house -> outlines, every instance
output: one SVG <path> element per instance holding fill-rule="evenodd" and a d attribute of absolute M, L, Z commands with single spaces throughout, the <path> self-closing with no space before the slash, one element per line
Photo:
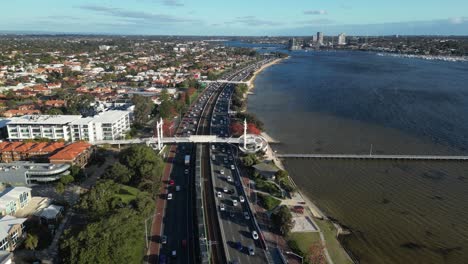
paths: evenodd
<path fill-rule="evenodd" d="M 7 215 L 13 215 L 19 210 L 23 208 L 28 204 L 31 199 L 31 189 L 26 187 L 11 187 L 5 189 L 0 195 L 0 212 L 2 216 Z"/>
<path fill-rule="evenodd" d="M 26 235 L 24 228 L 24 222 L 28 219 L 24 218 L 18 218 L 8 215 L 1 217 L 0 220 L 0 250 L 12 251 L 25 239 Z"/>
<path fill-rule="evenodd" d="M 265 178 L 269 180 L 275 180 L 275 175 L 279 170 L 277 167 L 270 163 L 265 162 L 261 162 L 261 163 L 255 165 L 252 167 L 256 170 L 254 171 L 259 174 Z"/>
<path fill-rule="evenodd" d="M 0 142 L 0 162 L 8 163 L 11 162 L 23 160 L 44 160 L 46 156 L 54 154 L 58 149 L 63 148 L 65 144 L 62 142 L 54 142 L 50 143 L 46 142 L 41 142 L 37 143 L 33 142 Z"/>
<path fill-rule="evenodd" d="M 65 207 L 52 204 L 42 210 L 39 214 L 39 219 L 40 223 L 44 223 L 47 224 L 57 222 L 57 219 L 62 216 L 64 209 L 64 208 Z"/>
<path fill-rule="evenodd" d="M 49 159 L 50 163 L 55 164 L 60 164 L 67 163 L 71 165 L 75 165 L 80 167 L 84 167 L 90 159 L 93 152 L 93 146 L 86 142 L 82 141 L 78 141 L 70 144 L 53 155 Z"/>

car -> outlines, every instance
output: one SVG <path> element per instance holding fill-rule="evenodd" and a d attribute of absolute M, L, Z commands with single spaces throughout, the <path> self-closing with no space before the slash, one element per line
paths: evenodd
<path fill-rule="evenodd" d="M 182 240 L 182 247 L 185 248 L 187 243 L 187 242 L 184 238 L 184 240 Z"/>
<path fill-rule="evenodd" d="M 228 191 L 227 187 L 223 187 L 223 191 L 226 193 L 228 193 Z"/>
<path fill-rule="evenodd" d="M 167 236 L 163 235 L 161 237 L 161 244 L 167 244 Z"/>
<path fill-rule="evenodd" d="M 236 242 L 235 244 L 235 248 L 240 251 L 242 251 L 243 247 L 241 243 L 242 242 Z"/>
<path fill-rule="evenodd" d="M 171 254 L 172 257 L 175 258 L 177 257 L 177 253 L 176 250 L 173 250 Z"/>
<path fill-rule="evenodd" d="M 231 156 L 229 156 L 229 160 L 232 161 L 233 159 L 233 157 Z"/>
<path fill-rule="evenodd" d="M 166 264 L 167 262 L 167 258 L 165 254 L 160 254 L 159 257 L 159 262 L 157 263 L 162 264 Z"/>
<path fill-rule="evenodd" d="M 249 212 L 244 212 L 244 218 L 247 220 L 251 219 L 250 218 L 249 214 L 247 213 Z"/>
<path fill-rule="evenodd" d="M 187 170 L 186 168 L 184 171 L 185 174 L 188 174 L 189 172 L 188 168 Z"/>
<path fill-rule="evenodd" d="M 252 231 L 252 237 L 254 240 L 258 240 L 259 237 L 257 231 L 253 230 L 255 231 Z"/>
<path fill-rule="evenodd" d="M 248 247 L 248 249 L 249 255 L 253 256 L 254 254 L 255 256 L 254 245 L 253 247 L 252 245 Z"/>
<path fill-rule="evenodd" d="M 169 185 L 173 186 L 175 183 L 175 181 L 171 179 L 170 181 L 169 179 Z"/>
<path fill-rule="evenodd" d="M 172 193 L 168 193 L 167 196 L 167 200 L 172 200 L 173 196 Z"/>
<path fill-rule="evenodd" d="M 224 170 L 221 169 L 220 172 L 221 175 L 224 175 Z"/>
<path fill-rule="evenodd" d="M 222 193 L 218 191 L 217 193 L 217 197 L 220 198 L 222 198 Z"/>
<path fill-rule="evenodd" d="M 225 205 L 224 204 L 220 204 L 220 209 L 221 211 L 225 211 Z"/>
<path fill-rule="evenodd" d="M 235 170 L 235 166 L 233 165 L 230 166 L 231 170 Z"/>
<path fill-rule="evenodd" d="M 229 174 L 227 177 L 227 181 L 230 182 L 234 181 L 233 180 L 231 176 Z"/>
<path fill-rule="evenodd" d="M 245 202 L 245 198 L 243 196 L 239 196 L 239 199 L 241 203 Z"/>
<path fill-rule="evenodd" d="M 238 201 L 235 199 L 232 200 L 233 206 L 237 206 L 238 205 Z"/>
<path fill-rule="evenodd" d="M 181 189 L 181 188 L 178 184 L 176 187 L 176 191 L 180 191 Z"/>

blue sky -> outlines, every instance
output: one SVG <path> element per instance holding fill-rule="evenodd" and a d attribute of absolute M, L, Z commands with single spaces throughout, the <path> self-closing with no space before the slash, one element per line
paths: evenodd
<path fill-rule="evenodd" d="M 343 31 L 349 35 L 423 34 L 452 35 L 468 35 L 468 0 L 394 0 L 390 1 L 374 0 L 213 0 L 103 0 L 99 1 L 79 0 L 15 0 L 2 3 L 2 16 L 0 16 L 0 31 L 26 31 L 88 33 L 132 34 L 179 35 L 311 35 L 317 31 L 322 31 L 326 34 L 337 34 Z"/>

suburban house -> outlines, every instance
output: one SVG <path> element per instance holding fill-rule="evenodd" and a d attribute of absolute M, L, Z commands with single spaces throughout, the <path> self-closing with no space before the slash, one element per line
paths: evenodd
<path fill-rule="evenodd" d="M 24 222 L 28 219 L 24 218 L 18 218 L 8 215 L 1 217 L 0 220 L 0 250 L 12 251 L 24 240 L 26 236 L 26 232 L 24 230 Z"/>
<path fill-rule="evenodd" d="M 28 204 L 31 199 L 31 189 L 26 187 L 11 187 L 6 189 L 0 193 L 0 212 L 2 216 L 7 215 L 13 215 L 19 210 L 23 208 Z"/>

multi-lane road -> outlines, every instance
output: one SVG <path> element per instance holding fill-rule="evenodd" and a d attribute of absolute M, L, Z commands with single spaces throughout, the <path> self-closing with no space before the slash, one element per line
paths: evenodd
<path fill-rule="evenodd" d="M 241 202 L 243 190 L 234 160 L 234 150 L 232 146 L 226 145 L 209 146 L 205 145 L 202 152 L 202 174 L 204 178 L 205 188 L 204 206 L 208 231 L 208 239 L 211 243 L 211 263 L 266 263 L 265 255 L 258 240 L 253 239 L 252 230 L 256 232 L 248 206 L 247 201 Z M 193 193 L 195 146 L 190 144 L 179 144 L 176 149 L 170 148 L 175 152 L 169 179 L 166 183 L 165 207 L 162 225 L 162 231 L 157 240 L 160 244 L 159 263 L 197 263 L 196 249 L 196 243 L 199 243 L 198 238 L 194 237 L 194 204 Z M 215 83 L 208 86 L 182 118 L 175 136 L 181 136 L 215 134 L 225 137 L 229 137 L 229 119 L 228 115 L 230 96 L 235 86 L 231 84 L 221 84 Z M 225 75 L 224 79 L 239 81 L 243 80 L 266 62 L 262 61 L 231 74 Z M 191 157 L 190 165 L 184 164 L 184 159 L 187 154 Z M 221 197 L 218 197 L 218 191 L 222 191 Z M 237 205 L 233 205 L 233 200 L 237 200 Z M 222 203 L 224 210 L 220 211 Z M 231 177 L 228 182 L 227 176 Z"/>

